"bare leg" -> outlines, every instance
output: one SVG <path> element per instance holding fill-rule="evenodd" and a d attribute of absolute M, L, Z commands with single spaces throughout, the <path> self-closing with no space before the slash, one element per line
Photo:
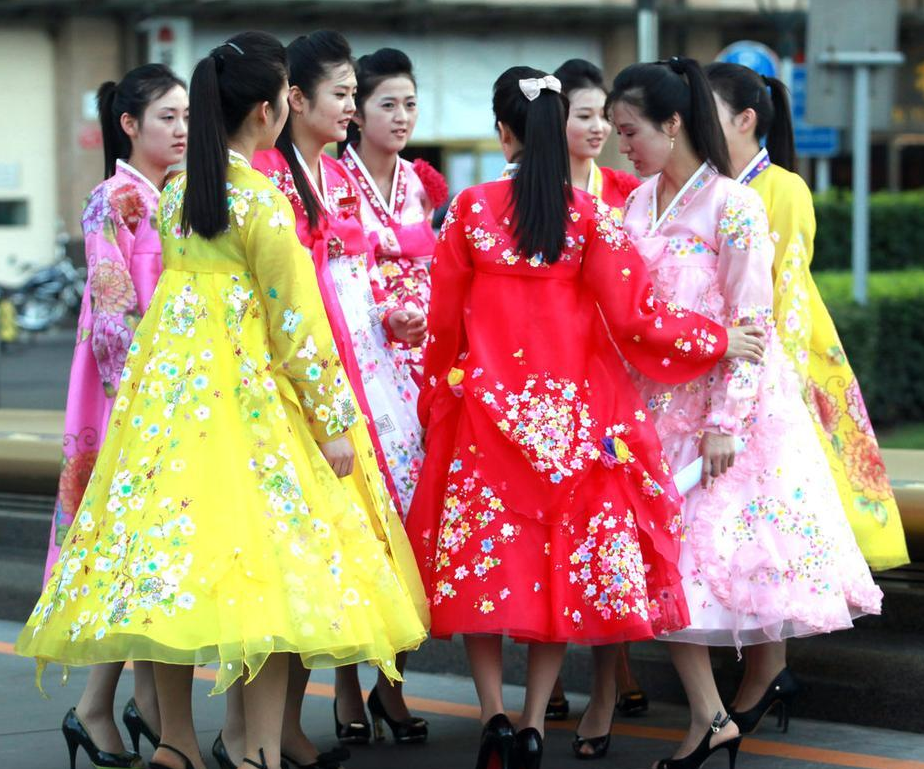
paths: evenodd
<path fill-rule="evenodd" d="M 391 683 L 387 677 L 380 671 L 378 675 L 376 687 L 377 692 L 387 713 L 394 719 L 401 721 L 408 720 L 411 716 L 403 697 L 403 684 L 399 682 Z M 408 656 L 406 652 L 396 655 L 396 669 L 403 674 Z"/>
<path fill-rule="evenodd" d="M 465 635 L 464 640 L 470 667 L 481 707 L 481 723 L 487 723 L 494 715 L 504 712 L 502 685 L 502 636 L 485 636 Z"/>
<path fill-rule="evenodd" d="M 559 674 L 566 648 L 565 643 L 529 643 L 527 681 L 524 709 L 518 724 L 518 729 L 534 728 L 544 734 L 545 711 L 556 680 Z"/>
<path fill-rule="evenodd" d="M 303 666 L 300 657 L 296 654 L 289 654 L 288 679 L 282 729 L 282 753 L 300 764 L 310 764 L 315 762 L 318 754 L 317 748 L 307 737 L 301 727 L 301 718 L 306 686 L 311 672 Z"/>
<path fill-rule="evenodd" d="M 243 689 L 243 679 L 238 679 L 228 688 L 225 694 L 226 700 L 226 707 L 225 718 L 221 733 L 222 741 L 230 759 L 236 764 L 240 763 L 244 754 L 245 732 Z"/>
<path fill-rule="evenodd" d="M 747 647 L 744 651 L 745 669 L 743 678 L 732 704 L 734 708 L 742 711 L 747 710 L 755 706 L 775 678 L 786 666 L 786 641 L 780 641 Z"/>
<path fill-rule="evenodd" d="M 113 753 L 119 753 L 126 750 L 113 716 L 115 693 L 124 662 L 96 664 L 90 667 L 87 682 L 76 708 L 77 715 L 84 724 L 97 747 L 101 750 Z"/>
<path fill-rule="evenodd" d="M 552 692 L 550 699 L 559 700 L 565 697 L 565 694 L 562 681 L 560 675 L 556 680 Z"/>
<path fill-rule="evenodd" d="M 268 769 L 278 769 L 281 765 L 281 747 L 282 727 L 289 673 L 289 655 L 278 653 L 269 655 L 255 678 L 243 686 L 243 699 L 245 718 L 245 757 L 260 765 L 261 751 Z"/>
<path fill-rule="evenodd" d="M 690 729 L 686 737 L 674 753 L 674 758 L 681 758 L 692 752 L 709 729 L 716 714 L 720 713 L 724 719 L 726 711 L 717 690 L 712 670 L 708 647 L 684 643 L 669 643 L 670 651 L 673 663 L 681 679 L 691 710 Z M 738 727 L 731 721 L 709 740 L 711 746 L 730 740 L 739 734 Z"/>
<path fill-rule="evenodd" d="M 616 673 L 616 685 L 618 693 L 623 694 L 634 691 L 640 691 L 640 687 L 632 672 L 629 657 L 629 643 L 620 643 L 615 645 L 616 653 L 615 667 Z"/>
<path fill-rule="evenodd" d="M 198 743 L 193 722 L 191 698 L 193 674 L 193 667 L 189 665 L 174 665 L 162 663 L 153 663 L 154 675 L 160 712 L 161 728 L 161 743 L 172 747 L 186 755 L 196 769 L 205 769 L 205 765 L 199 752 Z M 181 758 L 171 751 L 160 747 L 153 754 L 152 761 L 174 769 L 184 769 Z"/>
<path fill-rule="evenodd" d="M 365 707 L 359 680 L 357 666 L 353 664 L 336 668 L 335 675 L 335 691 L 337 710 L 337 717 L 340 722 L 345 724 L 351 722 L 366 722 Z"/>
<path fill-rule="evenodd" d="M 151 662 L 140 661 L 133 664 L 134 684 L 134 699 L 142 717 L 147 724 L 156 734 L 160 734 L 160 719 L 154 677 L 153 666 Z"/>
<path fill-rule="evenodd" d="M 593 667 L 593 676 L 591 696 L 587 708 L 578 725 L 577 734 L 582 737 L 599 737 L 609 733 L 615 708 L 617 693 L 616 683 L 617 679 L 617 666 L 622 643 L 592 647 Z M 593 748 L 585 743 L 580 750 L 588 756 L 593 754 Z"/>

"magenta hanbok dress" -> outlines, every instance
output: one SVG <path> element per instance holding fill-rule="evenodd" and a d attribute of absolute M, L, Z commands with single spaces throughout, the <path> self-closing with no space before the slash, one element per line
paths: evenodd
<path fill-rule="evenodd" d="M 639 374 L 639 388 L 651 411 L 667 457 L 674 473 L 698 458 L 704 431 L 740 437 L 746 444 L 730 470 L 703 489 L 699 484 L 687 494 L 683 508 L 683 541 L 679 566 L 691 617 L 690 627 L 670 635 L 669 640 L 736 647 L 847 628 L 858 614 L 879 614 L 882 598 L 854 538 L 801 393 L 800 381 L 777 337 L 772 320 L 773 288 L 771 274 L 774 252 L 764 208 L 758 194 L 703 164 L 658 217 L 656 175 L 628 196 L 624 227 L 650 270 L 658 300 L 696 311 L 725 326 L 756 322 L 766 330 L 768 346 L 761 365 L 738 359 L 720 362 L 712 371 L 687 384 L 665 386 Z"/>
<path fill-rule="evenodd" d="M 155 221 L 160 192 L 154 184 L 124 160 L 118 160 L 114 174 L 96 187 L 87 200 L 82 218 L 87 266 L 87 280 L 78 321 L 76 343 L 70 372 L 63 443 L 64 459 L 54 511 L 44 579 L 47 580 L 78 509 L 104 437 L 113 403 L 136 324 L 148 306 L 162 270 L 161 247 Z"/>

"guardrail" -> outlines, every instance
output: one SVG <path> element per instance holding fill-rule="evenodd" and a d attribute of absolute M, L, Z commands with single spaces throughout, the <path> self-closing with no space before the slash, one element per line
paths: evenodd
<path fill-rule="evenodd" d="M 64 413 L 60 411 L 37 410 L 0 409 L 0 491 L 55 494 L 61 463 L 61 438 L 64 426 Z M 905 529 L 912 561 L 924 562 L 924 451 L 885 449 L 883 455 L 893 486 Z"/>

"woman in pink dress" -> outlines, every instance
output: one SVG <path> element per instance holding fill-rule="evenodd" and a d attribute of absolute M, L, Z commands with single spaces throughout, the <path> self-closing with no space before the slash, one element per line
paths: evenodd
<path fill-rule="evenodd" d="M 757 323 L 767 332 L 767 351 L 761 363 L 737 360 L 721 364 L 691 383 L 668 388 L 640 374 L 638 379 L 674 473 L 701 457 L 703 461 L 701 483 L 687 494 L 683 510 L 684 537 L 679 565 L 690 612 L 690 626 L 671 635 L 671 653 L 691 706 L 691 728 L 672 758 L 659 761 L 658 769 L 689 769 L 700 766 L 714 752 L 725 749 L 733 767 L 741 737 L 717 693 L 709 658 L 710 645 L 754 645 L 848 628 L 857 615 L 880 612 L 881 598 L 850 529 L 832 477 L 801 396 L 798 376 L 781 346 L 773 325 L 771 269 L 774 253 L 766 214 L 758 194 L 730 179 L 729 156 L 711 91 L 700 66 L 693 60 L 675 57 L 668 62 L 631 65 L 617 76 L 609 100 L 622 151 L 647 180 L 628 199 L 624 227 L 649 268 L 658 298 L 726 324 Z M 745 445 L 739 456 L 736 440 Z"/>
<path fill-rule="evenodd" d="M 433 211 L 446 202 L 448 190 L 442 175 L 423 160 L 407 161 L 399 156 L 412 137 L 418 116 L 417 91 L 411 61 L 403 52 L 392 48 L 384 48 L 358 59 L 356 71 L 357 82 L 356 109 L 340 161 L 359 192 L 362 210 L 362 219 L 387 291 L 391 293 L 400 306 L 427 312 L 430 293 L 429 267 L 436 241 L 431 224 Z M 422 348 L 404 348 L 400 352 L 401 365 L 407 366 L 419 386 L 422 375 Z"/>
<path fill-rule="evenodd" d="M 76 345 L 71 368 L 65 417 L 64 460 L 53 517 L 45 574 L 47 580 L 78 509 L 104 436 L 135 326 L 147 308 L 161 272 L 161 246 L 154 219 L 169 167 L 181 161 L 186 149 L 188 102 L 185 84 L 163 65 L 147 64 L 129 72 L 120 83 L 106 82 L 98 90 L 98 104 L 103 140 L 106 179 L 93 190 L 86 203 L 82 219 L 88 275 L 78 323 Z M 96 767 L 126 767 L 140 765 L 139 738 L 142 734 L 156 747 L 159 721 L 151 664 L 138 662 L 134 668 L 135 696 L 126 706 L 123 715 L 135 752 L 126 751 L 113 717 L 115 690 L 124 663 L 93 665 L 80 701 L 66 716 L 62 729 L 84 747 Z"/>

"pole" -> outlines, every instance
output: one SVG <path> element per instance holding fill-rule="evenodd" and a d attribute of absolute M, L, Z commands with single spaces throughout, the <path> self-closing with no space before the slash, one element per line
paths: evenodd
<path fill-rule="evenodd" d="M 654 0 L 637 0 L 637 57 L 639 62 L 652 62 L 658 60 L 659 43 L 658 18 Z"/>
<path fill-rule="evenodd" d="M 816 159 L 816 165 L 815 188 L 816 192 L 823 193 L 828 191 L 831 186 L 831 176 L 830 172 L 831 168 L 830 159 L 826 157 L 820 157 Z"/>
<path fill-rule="evenodd" d="M 855 301 L 861 305 L 867 304 L 868 297 L 867 286 L 869 266 L 868 240 L 869 234 L 869 150 L 870 130 L 869 97 L 870 67 L 864 64 L 855 66 L 853 82 L 854 90 L 853 161 L 852 167 L 853 185 L 852 259 L 853 281 L 853 293 Z"/>

